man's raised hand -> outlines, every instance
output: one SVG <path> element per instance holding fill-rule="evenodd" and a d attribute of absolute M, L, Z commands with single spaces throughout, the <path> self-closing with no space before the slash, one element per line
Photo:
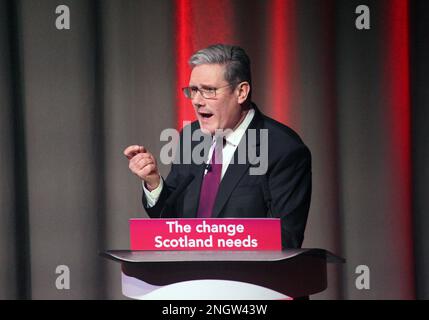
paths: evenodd
<path fill-rule="evenodd" d="M 144 146 L 133 145 L 126 148 L 123 153 L 128 158 L 129 162 L 129 169 L 141 179 L 145 182 L 145 185 L 148 190 L 151 191 L 155 189 L 159 186 L 160 180 L 160 175 L 158 170 L 157 163 L 155 158 Z"/>

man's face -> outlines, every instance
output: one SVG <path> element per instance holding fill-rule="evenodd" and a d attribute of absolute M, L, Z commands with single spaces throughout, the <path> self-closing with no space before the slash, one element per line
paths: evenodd
<path fill-rule="evenodd" d="M 201 129 L 204 133 L 213 135 L 216 129 L 234 129 L 240 120 L 242 116 L 241 106 L 238 102 L 238 94 L 233 86 L 226 86 L 230 84 L 224 78 L 225 66 L 217 64 L 202 64 L 194 67 L 190 76 L 189 87 L 195 87 L 208 90 L 215 88 L 221 88 L 216 90 L 216 96 L 213 98 L 204 98 L 199 91 L 196 93 L 192 101 Z"/>

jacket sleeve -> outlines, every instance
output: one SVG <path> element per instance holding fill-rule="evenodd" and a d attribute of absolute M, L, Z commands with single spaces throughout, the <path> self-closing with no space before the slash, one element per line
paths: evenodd
<path fill-rule="evenodd" d="M 173 164 L 170 172 L 166 179 L 163 182 L 164 185 L 159 198 L 155 205 L 149 208 L 147 204 L 147 200 L 144 191 L 142 197 L 142 203 L 144 208 L 148 215 L 152 218 L 160 218 L 163 210 L 166 204 L 167 199 L 171 194 L 177 187 L 180 182 L 180 170 L 177 165 Z M 169 218 L 164 213 L 162 218 Z"/>
<path fill-rule="evenodd" d="M 300 248 L 302 244 L 310 205 L 312 185 L 311 160 L 311 153 L 305 145 L 302 145 L 292 152 L 276 161 L 268 176 L 268 185 L 271 196 L 271 211 L 273 216 L 281 219 L 282 237 L 282 248 Z"/>

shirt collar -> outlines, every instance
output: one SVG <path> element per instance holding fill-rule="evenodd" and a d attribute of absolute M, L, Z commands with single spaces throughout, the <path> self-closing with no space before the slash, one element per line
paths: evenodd
<path fill-rule="evenodd" d="M 255 111 L 252 107 L 247 113 L 245 117 L 238 127 L 236 129 L 225 136 L 225 139 L 227 143 L 233 145 L 234 147 L 238 146 L 238 145 L 244 134 L 251 122 L 255 114 Z"/>

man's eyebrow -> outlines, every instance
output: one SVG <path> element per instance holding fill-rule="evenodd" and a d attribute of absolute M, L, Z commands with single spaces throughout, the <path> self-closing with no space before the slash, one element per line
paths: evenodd
<path fill-rule="evenodd" d="M 195 88 L 210 89 L 216 88 L 215 86 L 208 84 L 202 84 L 198 85 L 194 84 L 189 84 L 188 86 L 191 88 Z"/>
<path fill-rule="evenodd" d="M 203 84 L 202 83 L 201 88 L 206 89 L 212 89 L 216 87 L 212 85 Z"/>

